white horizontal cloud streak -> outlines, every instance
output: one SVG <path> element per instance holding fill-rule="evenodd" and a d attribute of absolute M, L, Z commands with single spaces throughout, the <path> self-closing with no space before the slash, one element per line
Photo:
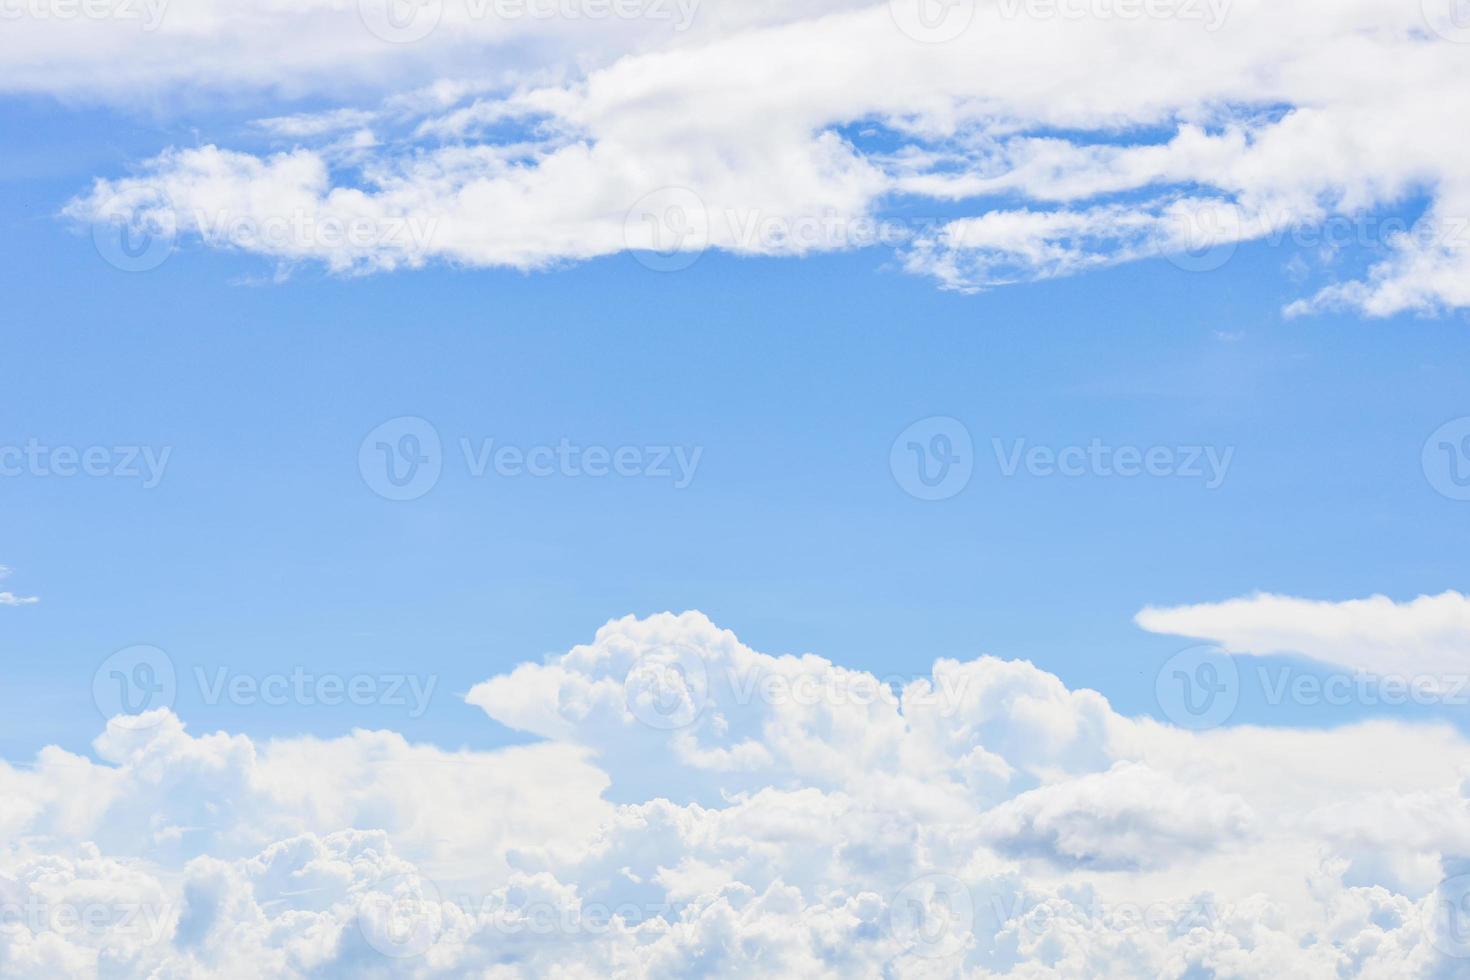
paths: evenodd
<path fill-rule="evenodd" d="M 214 235 L 211 240 L 287 260 L 318 259 L 339 270 L 389 268 L 429 261 L 528 268 L 648 246 L 716 247 L 743 254 L 797 254 L 869 243 L 860 226 L 900 202 L 908 215 L 932 207 L 932 219 L 898 236 L 905 267 L 961 290 L 1069 273 L 1200 245 L 1254 239 L 1286 227 L 1398 207 L 1423 194 L 1447 229 L 1470 198 L 1461 115 L 1470 69 L 1463 48 L 1430 31 L 1417 5 L 1387 0 L 1268 2 L 1238 0 L 1217 32 L 1189 19 L 1008 16 L 1000 6 L 981 5 L 969 30 L 948 44 L 922 45 L 898 30 L 885 3 L 782 23 L 771 10 L 740 19 L 724 3 L 701 9 L 703 33 L 666 43 L 630 44 L 583 73 L 548 53 L 550 84 L 523 73 L 488 96 L 484 78 L 388 106 L 396 124 L 417 119 L 412 147 L 360 133 L 352 154 L 336 145 L 265 157 L 213 148 L 166 153 L 129 178 L 103 181 L 69 209 L 86 221 L 175 207 L 185 230 L 198 233 L 210 214 L 258 227 L 283 214 L 301 216 L 302 235 Z M 1292 307 L 1292 313 L 1345 305 L 1376 315 L 1461 305 L 1470 264 L 1470 235 L 1376 241 L 1385 256 L 1364 281 L 1338 283 Z M 653 225 L 624 222 L 636 202 L 666 186 L 691 189 L 700 214 L 655 212 Z M 323 129 L 373 125 L 370 114 L 270 120 L 276 135 L 307 140 Z M 370 228 L 356 244 L 312 232 L 329 221 Z M 406 221 L 425 232 L 409 241 L 379 230 Z M 888 136 L 881 151 L 853 133 L 866 126 Z M 476 34 L 447 27 L 443 35 L 474 50 Z M 485 127 L 510 122 L 518 134 L 491 140 Z"/>
<path fill-rule="evenodd" d="M 0 606 L 7 606 L 12 607 L 37 604 L 40 598 L 33 596 L 22 596 L 9 591 L 0 591 Z M 0 581 L 8 578 L 12 573 L 12 569 L 4 565 L 0 565 Z"/>
<path fill-rule="evenodd" d="M 810 0 L 799 14 L 779 3 L 718 0 L 434 0 L 396 6 L 386 0 L 208 0 L 6 0 L 0 8 L 0 93 L 52 93 L 74 102 L 164 105 L 223 95 L 273 93 L 290 97 L 326 93 L 397 92 L 450 75 L 503 82 L 526 72 L 600 64 L 639 49 L 698 41 L 721 31 L 788 20 L 847 5 L 843 0 Z"/>
<path fill-rule="evenodd" d="M 1140 626 L 1151 631 L 1218 641 L 1230 653 L 1259 656 L 1286 653 L 1300 654 L 1319 661 L 1368 673 L 1401 676 L 1470 674 L 1470 597 L 1451 591 L 1434 596 L 1421 596 L 1407 602 L 1397 602 L 1383 595 L 1338 602 L 1261 594 L 1221 602 L 1142 610 L 1135 618 Z"/>
<path fill-rule="evenodd" d="M 1470 843 L 1470 812 L 1460 783 L 1470 744 L 1448 727 L 1377 723 L 1318 733 L 1240 729 L 1195 734 L 1115 714 L 1104 699 L 1021 663 L 939 661 L 930 676 L 892 685 L 813 656 L 767 657 L 695 613 L 610 622 L 591 643 L 477 685 L 469 699 L 506 724 L 552 739 L 539 747 L 455 753 L 409 744 L 391 732 L 255 743 L 239 736 L 192 736 L 167 712 L 110 726 L 96 744 L 101 763 L 49 748 L 27 769 L 0 766 L 1 971 L 7 976 L 327 977 L 762 976 L 1452 976 L 1461 964 L 1446 936 L 1425 928 L 1440 879 Z"/>
<path fill-rule="evenodd" d="M 349 185 L 338 146 L 265 157 L 211 148 L 168 153 L 122 181 L 104 181 L 70 208 L 82 220 L 134 214 L 137 201 L 171 202 L 186 232 L 216 226 L 209 240 L 287 260 L 316 259 L 340 270 L 411 266 L 431 260 L 522 269 L 660 243 L 624 221 L 634 203 L 662 187 L 690 188 L 705 218 L 677 231 L 685 248 L 715 247 L 747 254 L 797 254 L 870 243 L 856 228 L 897 200 L 910 212 L 932 203 L 936 219 L 901 235 L 905 266 L 960 290 L 1070 273 L 1204 244 L 1229 243 L 1336 216 L 1360 216 L 1426 193 L 1446 229 L 1467 209 L 1460 116 L 1470 76 L 1463 49 L 1431 32 L 1416 6 L 1388 0 L 1278 4 L 1238 0 L 1217 32 L 1185 18 L 1044 18 L 982 5 L 970 30 L 948 44 L 919 44 L 898 29 L 884 4 L 778 24 L 772 9 L 735 19 L 727 3 L 701 8 L 701 33 L 621 48 L 581 77 L 554 53 L 541 53 L 569 83 L 539 85 L 523 72 L 510 97 L 475 96 L 488 82 L 441 87 L 436 96 L 392 103 L 396 116 L 421 111 L 415 151 L 361 134 Z M 1464 304 L 1470 235 L 1373 241 L 1386 255 L 1365 281 L 1334 285 L 1290 308 L 1295 313 L 1346 305 L 1378 315 Z M 290 139 L 371 121 L 373 113 L 268 120 L 269 131 Z M 881 126 L 904 143 L 883 153 L 837 135 L 846 123 Z M 231 220 L 252 229 L 291 215 L 302 234 L 218 234 Z M 485 124 L 537 119 L 510 144 L 481 141 Z M 465 25 L 446 25 L 428 45 L 485 43 Z M 319 233 L 324 222 L 366 229 L 357 242 Z M 1166 141 L 1143 140 L 1139 126 L 1162 128 Z M 1029 135 L 1047 128 L 1079 132 L 1078 138 Z M 411 221 L 422 235 L 387 234 Z M 938 218 L 942 206 L 971 216 Z"/>

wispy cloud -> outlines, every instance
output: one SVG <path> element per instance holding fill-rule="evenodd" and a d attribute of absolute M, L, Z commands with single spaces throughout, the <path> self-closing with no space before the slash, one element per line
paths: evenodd
<path fill-rule="evenodd" d="M 39 602 L 39 597 L 31 596 L 20 596 L 8 591 L 0 591 L 0 606 L 17 606 L 32 605 Z M 0 580 L 8 578 L 14 571 L 8 566 L 0 564 Z"/>
<path fill-rule="evenodd" d="M 1059 20 L 1021 2 L 986 8 L 946 39 L 912 36 L 883 4 L 818 3 L 818 16 L 730 17 L 731 5 L 708 0 L 690 32 L 659 21 L 623 24 L 594 59 L 546 54 L 550 62 L 492 83 L 445 61 L 440 98 L 403 101 L 401 94 L 423 90 L 414 56 L 525 45 L 531 32 L 570 30 L 571 22 L 492 26 L 447 13 L 441 28 L 414 44 L 373 44 L 359 23 L 350 54 L 375 58 L 377 84 L 342 93 L 343 74 L 322 95 L 364 103 L 266 119 L 257 126 L 290 146 L 274 155 L 210 143 L 165 151 L 121 179 L 100 180 L 67 208 L 81 221 L 135 221 L 286 263 L 317 262 L 343 273 L 443 264 L 538 269 L 631 249 L 797 256 L 879 241 L 900 253 L 901 267 L 962 292 L 1066 275 L 1163 255 L 1196 272 L 1225 265 L 1238 244 L 1393 209 L 1420 191 L 1432 201 L 1419 235 L 1375 229 L 1365 244 L 1379 259 L 1362 279 L 1335 283 L 1287 307 L 1292 315 L 1345 305 L 1373 316 L 1470 306 L 1470 192 L 1455 104 L 1426 93 L 1464 91 L 1470 70 L 1456 30 L 1397 0 L 1330 4 L 1167 3 L 1145 20 L 1098 15 Z M 157 78 L 133 80 L 140 90 L 195 64 L 202 39 L 157 34 Z M 295 34 L 271 4 L 275 37 Z M 1079 87 L 1079 65 L 1108 84 Z M 893 216 L 893 229 L 875 235 L 872 223 Z M 66 48 L 50 57 L 59 64 L 82 56 Z"/>
<path fill-rule="evenodd" d="M 1261 657 L 1286 653 L 1299 654 L 1324 663 L 1372 673 L 1463 671 L 1466 664 L 1465 650 L 1470 649 L 1470 597 L 1455 591 L 1399 602 L 1382 595 L 1343 601 L 1325 601 L 1262 593 L 1221 602 L 1144 609 L 1135 616 L 1138 625 L 1151 632 L 1199 638 L 1218 643 L 1233 655 Z"/>

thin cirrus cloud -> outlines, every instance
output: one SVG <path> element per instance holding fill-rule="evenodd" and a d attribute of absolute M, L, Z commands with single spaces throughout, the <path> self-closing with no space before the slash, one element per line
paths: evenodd
<path fill-rule="evenodd" d="M 1434 925 L 1439 903 L 1461 899 L 1453 874 L 1470 847 L 1464 777 L 1470 742 L 1447 725 L 1378 720 L 1321 732 L 1247 727 L 1195 732 L 1117 714 L 1099 693 L 1075 690 L 1026 662 L 938 660 L 929 674 L 895 685 L 815 656 L 767 656 L 693 612 L 611 621 L 588 643 L 478 684 L 467 700 L 542 743 L 490 751 L 446 751 L 385 732 L 261 741 L 224 733 L 193 734 L 168 709 L 111 719 L 89 757 L 49 747 L 27 766 L 0 764 L 0 904 L 27 927 L 0 929 L 0 969 L 7 977 L 228 976 L 248 962 L 251 977 L 850 976 L 1084 977 L 1105 976 L 1456 976 L 1470 950 Z M 649 702 L 641 681 L 678 667 L 677 698 Z M 915 904 L 944 916 L 914 920 Z"/>
<path fill-rule="evenodd" d="M 1211 640 L 1233 654 L 1259 656 L 1287 653 L 1299 654 L 1324 663 L 1373 674 L 1440 676 L 1470 671 L 1470 598 L 1454 590 L 1401 602 L 1382 595 L 1344 601 L 1315 600 L 1264 593 L 1218 602 L 1169 607 L 1147 607 L 1136 615 L 1138 625 L 1149 631 Z"/>
<path fill-rule="evenodd" d="M 581 49 L 587 24 L 559 19 L 495 28 L 448 10 L 441 28 L 415 44 L 378 43 L 350 18 L 308 6 L 296 15 L 270 4 L 273 40 L 292 18 L 327 18 L 320 64 L 283 52 L 225 72 L 230 84 L 268 102 L 285 88 L 335 106 L 317 114 L 271 113 L 263 129 L 289 145 L 267 150 L 211 144 L 166 150 L 125 176 L 102 177 L 65 209 L 80 222 L 130 222 L 289 263 L 319 262 L 342 273 L 419 267 L 432 262 L 535 270 L 632 249 L 721 249 L 737 254 L 796 256 L 877 244 L 897 251 L 901 267 L 959 291 L 1060 276 L 1210 245 L 1206 267 L 1225 261 L 1236 244 L 1336 222 L 1377 257 L 1363 276 L 1337 279 L 1288 305 L 1290 315 L 1347 307 L 1374 317 L 1470 306 L 1470 176 L 1463 167 L 1470 59 L 1447 9 L 1395 0 L 1181 3 L 1153 17 L 1039 15 L 1047 6 L 1016 2 L 977 5 L 966 31 L 940 44 L 901 31 L 889 4 L 830 4 L 798 14 L 776 5 L 699 4 L 686 31 L 619 23 L 594 54 Z M 201 47 L 161 28 L 121 89 L 190 75 Z M 538 51 L 536 69 L 509 68 L 492 78 L 466 67 L 465 52 Z M 370 51 L 371 83 L 348 71 L 325 80 L 312 70 Z M 1384 212 L 1423 205 L 1423 217 L 1412 230 L 1380 220 Z M 216 40 L 246 21 L 209 22 L 200 30 Z M 27 53 L 26 58 L 87 59 L 86 53 Z"/>

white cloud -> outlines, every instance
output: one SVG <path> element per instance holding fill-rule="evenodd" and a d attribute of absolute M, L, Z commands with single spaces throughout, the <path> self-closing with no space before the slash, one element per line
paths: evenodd
<path fill-rule="evenodd" d="M 1356 222 L 1427 197 L 1429 220 L 1408 235 L 1375 226 L 1361 237 L 1382 256 L 1364 279 L 1330 284 L 1288 308 L 1293 314 L 1346 305 L 1373 316 L 1465 306 L 1470 256 L 1470 195 L 1458 101 L 1470 74 L 1462 46 L 1434 31 L 1418 5 L 1382 0 L 1227 3 L 1217 30 L 1186 12 L 1209 12 L 1208 4 L 1150 5 L 1171 16 L 1045 16 L 1026 4 L 979 5 L 969 30 L 945 44 L 923 44 L 899 30 L 887 4 L 832 3 L 810 8 L 705 2 L 688 32 L 639 21 L 592 33 L 587 20 L 481 21 L 449 1 L 443 26 L 419 44 L 380 44 L 342 7 L 262 5 L 254 18 L 223 18 L 206 6 L 171 20 L 130 59 L 122 93 L 198 77 L 212 50 L 226 89 L 266 92 L 277 86 L 369 103 L 271 118 L 262 127 L 294 146 L 274 155 L 214 146 L 167 151 L 126 177 L 103 180 L 69 206 L 73 218 L 153 223 L 286 262 L 319 261 L 342 272 L 414 266 L 433 261 L 526 269 L 653 246 L 789 256 L 876 243 L 898 248 L 903 267 L 960 290 L 1067 274 L 1204 245 L 1220 246 L 1191 269 L 1226 262 L 1235 244 L 1333 220 Z M 73 93 L 105 49 L 25 46 L 10 52 L 38 69 L 16 75 L 24 83 Z M 493 78 L 472 67 L 492 49 L 506 70 Z M 665 187 L 689 188 L 694 197 L 653 197 Z"/>
<path fill-rule="evenodd" d="M 1403 603 L 1381 595 L 1339 602 L 1260 594 L 1221 602 L 1142 610 L 1136 617 L 1137 624 L 1149 631 L 1207 639 L 1218 643 L 1229 653 L 1257 656 L 1290 653 L 1365 673 L 1403 677 L 1428 676 L 1465 676 L 1470 673 L 1470 597 L 1452 590 L 1435 596 L 1421 596 Z"/>
<path fill-rule="evenodd" d="M 0 765 L 0 971 L 7 976 L 325 977 L 742 976 L 1088 977 L 1102 975 L 1445 977 L 1464 973 L 1454 933 L 1433 925 L 1460 885 L 1439 885 L 1470 846 L 1469 740 L 1447 726 L 1378 722 L 1323 732 L 1242 728 L 1193 733 L 1116 714 L 1097 693 L 1071 690 L 1027 663 L 939 661 L 928 676 L 891 687 L 817 657 L 758 654 L 696 613 L 612 621 L 589 644 L 477 685 L 469 699 L 506 724 L 551 738 L 547 744 L 485 752 L 446 752 L 381 732 L 330 740 L 193 736 L 168 712 L 108 727 L 95 746 L 99 762 L 49 747 L 27 768 Z"/>
<path fill-rule="evenodd" d="M 1139 763 L 1122 762 L 1109 770 L 1026 792 L 986 813 L 981 822 L 986 838 L 1003 853 L 1042 856 L 1069 866 L 1130 869 L 1169 864 L 1183 851 L 1207 851 L 1252 835 L 1254 815 L 1240 797 L 1174 781 Z"/>
<path fill-rule="evenodd" d="M 0 591 L 0 606 L 19 606 L 37 604 L 40 598 L 32 596 L 20 596 L 8 591 Z M 7 566 L 0 565 L 0 580 L 4 580 L 11 575 L 13 570 Z"/>

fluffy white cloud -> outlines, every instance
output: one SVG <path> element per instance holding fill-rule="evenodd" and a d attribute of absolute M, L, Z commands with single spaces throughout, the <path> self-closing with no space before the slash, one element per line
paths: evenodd
<path fill-rule="evenodd" d="M 168 712 L 110 723 L 90 759 L 47 748 L 31 766 L 0 768 L 0 969 L 6 976 L 203 977 L 861 976 L 1088 977 L 1101 975 L 1439 977 L 1465 976 L 1470 952 L 1460 941 L 1470 814 L 1464 785 L 1470 742 L 1447 726 L 1378 722 L 1323 732 L 1242 728 L 1193 733 L 1117 715 L 1097 693 L 1074 691 L 1027 663 L 939 661 L 927 677 L 889 684 L 814 656 L 762 655 L 696 613 L 609 622 L 588 645 L 488 680 L 468 696 L 497 720 L 548 738 L 547 744 L 488 752 L 447 752 L 383 733 L 256 743 L 236 735 L 192 735 Z"/>
<path fill-rule="evenodd" d="M 223 17 L 209 5 L 171 19 L 129 60 L 123 91 L 197 75 L 217 58 L 231 90 L 295 87 L 330 99 L 346 85 L 360 101 L 313 115 L 272 116 L 260 128 L 292 147 L 271 153 L 214 146 L 166 151 L 130 176 L 101 180 L 68 208 L 79 220 L 134 223 L 292 262 L 314 259 L 340 271 L 411 267 L 430 261 L 528 269 L 636 248 L 689 256 L 708 246 L 743 254 L 795 255 L 878 243 L 898 249 L 904 267 L 957 289 L 974 289 L 1210 246 L 1179 261 L 1189 269 L 1218 267 L 1240 241 L 1298 234 L 1325 225 L 1380 253 L 1366 279 L 1334 282 L 1289 307 L 1292 314 L 1345 305 L 1375 315 L 1463 306 L 1470 300 L 1470 193 L 1461 126 L 1470 62 L 1446 3 L 1342 0 L 1174 0 L 1126 5 L 1020 0 L 944 7 L 969 25 L 943 44 L 904 17 L 908 3 L 746 4 L 705 1 L 685 32 L 637 19 L 597 33 L 586 18 L 475 19 L 460 0 L 446 0 L 441 27 L 417 44 L 381 44 L 346 5 L 258 5 L 253 17 Z M 36 69 L 16 77 L 64 91 L 101 57 L 88 48 L 12 44 Z M 1427 199 L 1426 218 L 1412 229 L 1378 220 Z M 494 50 L 497 77 L 472 68 Z"/>
<path fill-rule="evenodd" d="M 986 813 L 981 823 L 989 842 L 1006 854 L 1043 856 L 1068 866 L 1128 869 L 1170 863 L 1181 852 L 1208 850 L 1250 836 L 1254 815 L 1239 797 L 1172 780 L 1139 763 L 1119 763 L 1111 770 L 1028 791 Z"/>
<path fill-rule="evenodd" d="M 1229 653 L 1258 656 L 1289 653 L 1370 674 L 1404 677 L 1463 677 L 1470 673 L 1470 597 L 1452 590 L 1436 596 L 1421 596 L 1407 602 L 1397 602 L 1383 595 L 1339 602 L 1260 594 L 1221 602 L 1142 610 L 1136 617 L 1137 624 L 1149 631 L 1207 639 L 1220 644 Z"/>

